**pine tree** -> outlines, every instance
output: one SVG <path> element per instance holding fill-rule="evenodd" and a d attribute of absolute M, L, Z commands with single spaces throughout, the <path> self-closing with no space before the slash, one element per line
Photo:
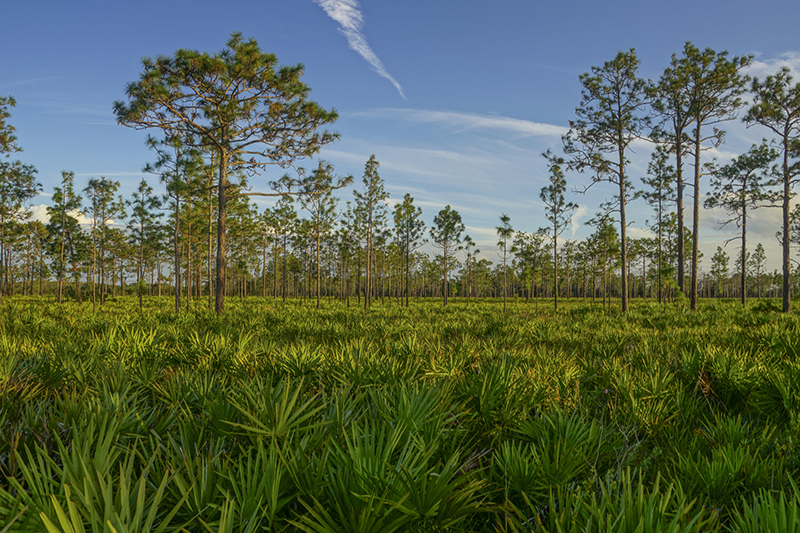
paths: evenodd
<path fill-rule="evenodd" d="M 716 280 L 717 291 L 716 296 L 717 298 L 724 297 L 724 292 L 722 284 L 723 280 L 727 279 L 729 272 L 728 268 L 729 262 L 729 256 L 722 248 L 718 246 L 715 253 L 712 257 L 711 274 Z"/>
<path fill-rule="evenodd" d="M 71 234 L 79 223 L 73 214 L 78 214 L 81 207 L 82 198 L 75 193 L 74 186 L 75 175 L 73 171 L 61 171 L 62 181 L 61 187 L 55 187 L 52 199 L 52 205 L 47 207 L 47 211 L 50 221 L 47 227 L 52 245 L 51 252 L 55 257 L 57 281 L 57 303 L 62 304 L 66 257 L 72 238 Z"/>
<path fill-rule="evenodd" d="M 704 203 L 706 208 L 722 208 L 730 217 L 719 222 L 722 227 L 734 222 L 740 230 L 741 247 L 742 253 L 740 257 L 741 304 L 746 306 L 746 293 L 747 223 L 752 211 L 763 205 L 769 198 L 764 188 L 774 181 L 770 171 L 773 161 L 779 156 L 765 141 L 760 145 L 755 145 L 746 153 L 732 160 L 730 164 L 720 167 L 714 167 L 711 180 L 712 191 Z"/>
<path fill-rule="evenodd" d="M 366 311 L 372 303 L 373 291 L 373 267 L 376 244 L 380 233 L 384 231 L 387 220 L 387 212 L 385 200 L 389 198 L 389 193 L 385 191 L 384 182 L 378 173 L 379 163 L 373 154 L 366 163 L 363 178 L 363 192 L 355 191 L 356 205 L 355 213 L 359 220 L 359 225 L 362 231 L 361 236 L 364 242 L 365 268 L 364 306 Z"/>
<path fill-rule="evenodd" d="M 210 150 L 217 165 L 217 192 L 218 196 L 215 312 L 223 312 L 226 289 L 226 235 L 227 205 L 230 198 L 240 195 L 273 196 L 277 193 L 243 192 L 241 183 L 233 181 L 236 174 L 255 173 L 269 165 L 289 166 L 297 159 L 314 155 L 325 145 L 339 137 L 320 128 L 336 120 L 336 114 L 307 99 L 310 88 L 302 83 L 303 65 L 279 66 L 275 55 L 263 53 L 254 39 L 244 40 L 240 33 L 233 33 L 225 50 L 213 55 L 190 50 L 178 50 L 173 57 L 145 58 L 140 80 L 129 84 L 126 91 L 129 103 L 114 102 L 114 110 L 120 124 L 138 129 L 160 128 L 167 137 L 179 136 L 183 143 Z"/>
<path fill-rule="evenodd" d="M 510 217 L 505 213 L 500 216 L 501 225 L 496 228 L 496 232 L 499 238 L 498 245 L 501 250 L 501 255 L 503 262 L 503 311 L 506 312 L 507 286 L 507 265 L 509 256 L 515 252 L 515 248 L 509 246 L 509 241 L 513 239 L 514 231 L 510 223 Z"/>
<path fill-rule="evenodd" d="M 413 205 L 413 197 L 407 193 L 404 197 L 402 203 L 396 205 L 393 215 L 395 228 L 395 238 L 402 258 L 404 277 L 404 288 L 406 307 L 409 307 L 409 296 L 410 260 L 412 252 L 427 242 L 422 237 L 425 230 L 425 223 L 421 220 L 422 209 Z"/>
<path fill-rule="evenodd" d="M 320 309 L 321 273 L 321 250 L 323 238 L 331 231 L 335 222 L 338 200 L 332 194 L 332 188 L 337 184 L 341 186 L 352 183 L 352 176 L 341 178 L 335 176 L 332 165 L 324 161 L 320 161 L 317 168 L 301 182 L 302 194 L 300 198 L 302 207 L 311 214 L 310 227 L 315 246 L 316 286 L 316 307 Z"/>
<path fill-rule="evenodd" d="M 124 216 L 124 203 L 122 199 L 114 197 L 120 185 L 117 181 L 103 177 L 90 179 L 87 186 L 84 190 L 88 199 L 87 214 L 92 218 L 92 229 L 91 233 L 92 251 L 92 292 L 93 312 L 96 311 L 97 302 L 96 298 L 98 279 L 100 292 L 100 305 L 104 302 L 106 277 L 105 276 L 105 268 L 108 231 L 110 222 L 115 219 Z"/>
<path fill-rule="evenodd" d="M 443 278 L 442 292 L 443 296 L 443 305 L 447 307 L 449 291 L 449 275 L 454 266 L 456 254 L 459 248 L 465 227 L 460 214 L 448 205 L 433 218 L 433 226 L 429 229 L 433 245 L 442 252 L 438 257 L 442 272 Z"/>
<path fill-rule="evenodd" d="M 127 227 L 132 245 L 137 251 L 137 289 L 140 313 L 143 309 L 143 284 L 145 263 L 146 259 L 155 254 L 157 248 L 160 229 L 159 219 L 160 215 L 161 201 L 154 193 L 152 189 L 143 178 L 136 191 L 132 193 L 132 198 L 126 202 L 131 211 Z"/>
<path fill-rule="evenodd" d="M 564 159 L 553 155 L 549 151 L 543 155 L 548 160 L 549 178 L 550 183 L 541 189 L 540 198 L 545 205 L 545 217 L 550 222 L 551 236 L 551 244 L 553 248 L 554 294 L 554 310 L 558 311 L 558 297 L 559 293 L 558 276 L 558 238 L 565 230 L 571 220 L 571 216 L 578 207 L 575 203 L 566 201 L 564 194 L 566 190 L 566 180 L 562 168 L 565 163 Z"/>
<path fill-rule="evenodd" d="M 689 149 L 694 159 L 692 251 L 692 264 L 690 298 L 691 310 L 697 310 L 697 286 L 699 269 L 700 189 L 700 178 L 706 174 L 700 160 L 702 152 L 722 144 L 725 134 L 716 125 L 734 118 L 743 104 L 741 96 L 744 92 L 748 77 L 742 74 L 741 70 L 751 62 L 751 56 L 727 58 L 727 52 L 716 52 L 708 48 L 701 52 L 687 42 L 681 62 L 688 80 L 687 89 L 689 93 L 689 111 L 693 118 L 692 140 Z M 704 133 L 704 128 L 712 126 L 711 134 Z"/>
<path fill-rule="evenodd" d="M 792 190 L 800 177 L 800 83 L 792 85 L 792 77 L 788 68 L 784 67 L 775 75 L 766 77 L 763 81 L 756 78 L 752 83 L 753 102 L 745 118 L 748 125 L 759 124 L 767 128 L 775 134 L 780 147 L 781 165 L 780 169 L 782 190 L 781 196 L 782 208 L 782 259 L 783 281 L 782 286 L 783 312 L 789 312 L 791 295 L 790 244 L 791 224 L 790 205 L 793 195 Z"/>
<path fill-rule="evenodd" d="M 12 153 L 20 152 L 21 148 L 16 143 L 17 139 L 14 134 L 15 128 L 6 122 L 10 115 L 9 109 L 17 104 L 13 97 L 0 97 L 0 304 L 2 304 L 8 275 L 6 258 L 9 244 L 8 238 L 11 232 L 11 227 L 27 219 L 29 212 L 26 203 L 41 191 L 43 186 L 35 180 L 36 168 L 32 165 L 24 164 L 20 161 L 6 161 Z"/>
<path fill-rule="evenodd" d="M 642 178 L 642 182 L 651 188 L 643 193 L 643 197 L 648 204 L 655 209 L 654 224 L 649 226 L 656 231 L 657 292 L 657 297 L 659 304 L 662 300 L 662 292 L 664 284 L 665 264 L 663 255 L 664 239 L 664 219 L 668 210 L 667 206 L 672 202 L 672 187 L 677 175 L 675 168 L 667 163 L 669 153 L 664 145 L 659 145 L 653 153 L 648 168 L 648 177 Z M 679 242 L 677 248 L 679 265 L 683 262 L 684 252 L 683 242 Z M 679 279 L 678 288 L 683 291 L 683 281 L 680 277 L 683 273 L 683 268 L 679 267 L 678 272 Z M 678 215 L 678 232 L 683 230 L 681 215 Z"/>
<path fill-rule="evenodd" d="M 593 67 L 591 74 L 585 73 L 579 77 L 583 87 L 581 103 L 576 110 L 577 120 L 570 121 L 570 130 L 564 138 L 564 151 L 569 157 L 569 167 L 580 171 L 591 170 L 593 183 L 605 181 L 616 185 L 619 191 L 612 203 L 614 210 L 619 213 L 621 278 L 622 286 L 622 311 L 628 310 L 626 263 L 626 238 L 627 224 L 626 207 L 635 197 L 628 173 L 628 153 L 633 142 L 643 137 L 650 120 L 642 114 L 648 103 L 650 90 L 647 82 L 638 77 L 639 61 L 633 49 L 628 52 L 619 52 L 613 60 L 605 63 L 602 67 Z"/>

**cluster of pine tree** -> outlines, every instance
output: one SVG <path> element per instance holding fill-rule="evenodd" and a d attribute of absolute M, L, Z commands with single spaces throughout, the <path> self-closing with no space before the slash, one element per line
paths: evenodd
<path fill-rule="evenodd" d="M 144 170 L 158 177 L 166 192 L 158 195 L 144 178 L 128 200 L 118 194 L 120 182 L 93 177 L 79 190 L 73 172 L 63 172 L 61 185 L 53 190 L 48 224 L 30 219 L 29 201 L 42 191 L 33 166 L 7 160 L 20 149 L 8 120 L 14 98 L 0 97 L 0 275 L 0 295 L 54 293 L 56 298 L 90 299 L 95 306 L 118 294 L 147 295 L 173 293 L 177 310 L 200 298 L 221 313 L 225 296 L 295 297 L 357 299 L 368 308 L 375 299 L 395 298 L 407 304 L 410 296 L 467 297 L 506 296 L 564 298 L 620 298 L 625 311 L 630 297 L 666 299 L 685 293 L 696 310 L 698 297 L 781 296 L 785 312 L 795 287 L 791 282 L 790 243 L 800 237 L 800 212 L 789 210 L 793 187 L 800 175 L 800 87 L 785 68 L 760 81 L 743 73 L 751 60 L 687 44 L 655 83 L 638 77 L 639 62 L 633 49 L 581 76 L 582 99 L 563 141 L 564 156 L 546 153 L 550 182 L 540 191 L 548 227 L 531 232 L 514 231 L 507 215 L 500 216 L 498 264 L 481 257 L 457 210 L 444 206 L 427 229 L 410 193 L 391 205 L 374 155 L 366 163 L 363 182 L 349 202 L 333 194 L 353 182 L 352 176 L 338 176 L 330 163 L 322 161 L 310 171 L 294 165 L 339 137 L 323 128 L 338 117 L 306 98 L 310 89 L 300 81 L 302 66 L 279 66 L 274 55 L 262 53 L 255 42 L 234 34 L 223 52 L 212 54 L 180 50 L 172 58 L 145 59 L 141 79 L 127 86 L 127 101 L 113 105 L 120 125 L 161 131 L 147 140 L 157 157 Z M 612 182 L 619 191 L 589 223 L 595 231 L 581 242 L 562 239 L 577 206 L 565 199 L 567 171 L 590 173 L 592 182 Z M 704 207 L 723 209 L 742 232 L 736 269 L 723 249 L 717 248 L 707 275 L 699 270 L 700 199 L 705 175 L 710 187 Z M 782 207 L 782 273 L 767 273 L 763 244 L 748 251 L 747 223 L 754 209 L 769 205 Z M 720 124 L 740 116 L 773 136 L 723 166 L 702 156 L 725 139 Z M 626 206 L 641 196 L 653 207 L 652 238 L 629 239 Z M 632 142 L 653 142 L 652 160 L 640 190 L 633 186 L 629 171 Z M 270 164 L 293 169 L 263 191 L 254 191 L 248 181 Z M 683 217 L 687 186 L 693 193 L 692 232 Z M 259 211 L 253 197 L 278 197 L 274 206 Z"/>

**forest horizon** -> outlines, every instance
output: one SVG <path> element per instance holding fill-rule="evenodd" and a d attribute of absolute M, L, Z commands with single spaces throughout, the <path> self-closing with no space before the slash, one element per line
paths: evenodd
<path fill-rule="evenodd" d="M 559 150 L 542 153 L 549 162 L 550 185 L 541 189 L 542 226 L 518 229 L 504 212 L 496 249 L 470 236 L 459 212 L 445 205 L 426 230 L 419 204 L 409 193 L 392 203 L 373 153 L 351 201 L 340 195 L 356 178 L 337 174 L 333 163 L 317 159 L 317 169 L 302 167 L 341 135 L 323 128 L 335 123 L 339 115 L 306 98 L 311 88 L 298 80 L 304 66 L 282 66 L 253 39 L 234 32 L 222 52 L 177 51 L 174 58 L 144 59 L 140 81 L 127 85 L 127 101 L 114 102 L 118 123 L 145 131 L 154 159 L 143 166 L 164 193 L 159 193 L 143 178 L 130 199 L 119 195 L 120 181 L 100 176 L 79 189 L 73 171 L 62 171 L 62 183 L 53 189 L 54 204 L 47 206 L 47 224 L 32 218 L 31 199 L 43 190 L 34 165 L 8 159 L 21 150 L 11 121 L 16 99 L 3 96 L 4 164 L 3 283 L 13 291 L 18 277 L 24 293 L 43 292 L 45 282 L 56 280 L 59 302 L 68 270 L 76 291 L 90 285 L 93 303 L 106 297 L 105 285 L 124 292 L 127 277 L 135 277 L 135 285 L 172 285 L 179 309 L 179 284 L 187 295 L 203 286 L 215 292 L 215 308 L 221 313 L 228 280 L 246 293 L 288 297 L 287 272 L 291 263 L 292 295 L 314 292 L 321 297 L 324 277 L 329 296 L 334 285 L 339 296 L 364 295 L 366 306 L 377 293 L 373 265 L 380 264 L 380 294 L 393 285 L 409 297 L 411 272 L 425 295 L 441 280 L 440 294 L 448 301 L 450 272 L 457 275 L 458 292 L 468 297 L 492 294 L 537 294 L 537 289 L 559 297 L 559 264 L 566 277 L 566 295 L 583 294 L 620 296 L 625 311 L 629 297 L 672 298 L 677 291 L 686 294 L 695 310 L 697 297 L 783 295 L 785 312 L 793 290 L 791 247 L 800 233 L 800 212 L 790 210 L 800 157 L 800 86 L 785 67 L 761 79 L 744 73 L 754 59 L 686 44 L 656 82 L 639 77 L 640 62 L 633 48 L 581 75 L 582 97 Z M 769 272 L 770 259 L 762 242 L 746 243 L 746 230 L 756 211 L 782 206 L 783 224 L 773 228 L 782 245 L 782 272 Z M 765 132 L 762 143 L 724 163 L 714 156 L 725 140 L 724 125 L 740 120 Z M 718 224 L 735 226 L 742 237 L 729 239 L 702 265 L 701 236 L 689 228 L 715 229 L 701 225 L 701 209 L 726 215 Z M 603 189 L 604 182 L 613 188 L 588 223 L 595 231 L 582 241 L 563 237 L 583 208 L 572 200 Z M 634 145 L 650 144 L 649 172 L 636 183 L 632 176 Z M 632 226 L 626 217 L 636 200 L 652 208 L 643 228 Z M 282 178 L 264 183 L 262 176 L 269 168 L 288 169 Z M 261 212 L 251 200 L 261 197 L 281 199 Z M 628 238 L 636 230 L 649 232 L 650 237 Z M 237 270 L 229 277 L 228 262 Z M 290 122 L 289 130 L 275 127 Z"/>

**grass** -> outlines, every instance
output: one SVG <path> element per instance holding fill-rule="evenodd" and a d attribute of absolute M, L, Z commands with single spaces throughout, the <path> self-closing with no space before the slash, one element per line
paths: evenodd
<path fill-rule="evenodd" d="M 168 299 L 151 299 L 141 315 L 134 300 L 111 300 L 93 315 L 90 307 L 19 298 L 6 301 L 0 312 L 0 518 L 7 531 L 164 531 L 302 531 L 306 532 L 477 531 L 770 531 L 798 529 L 800 440 L 800 320 L 761 303 L 743 309 L 730 302 L 702 301 L 699 312 L 691 313 L 649 302 L 635 302 L 626 315 L 578 301 L 566 302 L 556 315 L 546 304 L 517 302 L 503 315 L 502 303 L 418 300 L 409 309 L 391 305 L 366 312 L 332 301 L 318 311 L 298 300 L 285 304 L 260 297 L 232 303 L 221 318 L 199 307 L 175 315 Z"/>

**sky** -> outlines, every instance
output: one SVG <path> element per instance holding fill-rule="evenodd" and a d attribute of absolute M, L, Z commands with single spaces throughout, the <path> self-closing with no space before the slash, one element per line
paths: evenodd
<path fill-rule="evenodd" d="M 618 51 L 637 50 L 642 78 L 658 79 L 673 54 L 680 55 L 685 42 L 755 59 L 748 73 L 762 77 L 786 64 L 800 74 L 800 41 L 796 40 L 800 3 L 781 1 L 635 1 L 437 0 L 279 0 L 210 2 L 206 0 L 143 0 L 135 3 L 45 0 L 5 3 L 0 38 L 0 95 L 13 95 L 18 103 L 9 120 L 24 151 L 15 157 L 36 166 L 44 192 L 31 203 L 35 215 L 41 217 L 63 169 L 74 171 L 81 189 L 91 176 L 117 179 L 128 196 L 143 177 L 156 187 L 158 178 L 140 172 L 156 155 L 145 147 L 146 133 L 118 125 L 112 110 L 114 100 L 124 100 L 126 84 L 139 78 L 142 58 L 173 54 L 179 48 L 218 53 L 234 30 L 257 40 L 263 51 L 274 53 L 282 64 L 303 64 L 311 99 L 338 112 L 340 120 L 330 127 L 342 137 L 319 154 L 342 175 L 353 174 L 355 185 L 339 195 L 352 200 L 352 189 L 360 187 L 366 161 L 375 154 L 392 203 L 410 192 L 428 224 L 446 204 L 457 210 L 485 257 L 496 262 L 498 217 L 507 212 L 515 230 L 532 232 L 547 224 L 539 192 L 547 183 L 547 166 L 540 154 L 548 149 L 561 154 L 562 140 L 582 96 L 579 75 L 614 58 Z M 614 192 L 610 185 L 596 185 L 583 195 L 571 192 L 589 184 L 588 176 L 568 172 L 569 200 L 581 205 L 565 238 L 584 238 L 593 230 L 585 224 Z M 780 223 L 780 209 L 763 209 L 749 226 L 750 242 L 765 244 L 769 269 L 778 269 L 780 253 L 774 234 Z M 700 268 L 707 271 L 715 248 L 736 235 L 735 225 L 719 230 L 722 212 L 703 211 L 699 235 L 705 258 Z M 727 142 L 712 154 L 725 162 L 768 134 L 739 120 L 726 123 Z M 630 236 L 646 236 L 651 209 L 640 199 L 629 206 Z M 651 146 L 641 142 L 632 157 L 631 178 L 637 186 L 645 174 Z M 250 181 L 256 191 L 285 171 L 275 166 Z M 733 260 L 738 252 L 733 242 L 725 248 Z M 315 160 L 298 163 L 311 169 Z"/>

